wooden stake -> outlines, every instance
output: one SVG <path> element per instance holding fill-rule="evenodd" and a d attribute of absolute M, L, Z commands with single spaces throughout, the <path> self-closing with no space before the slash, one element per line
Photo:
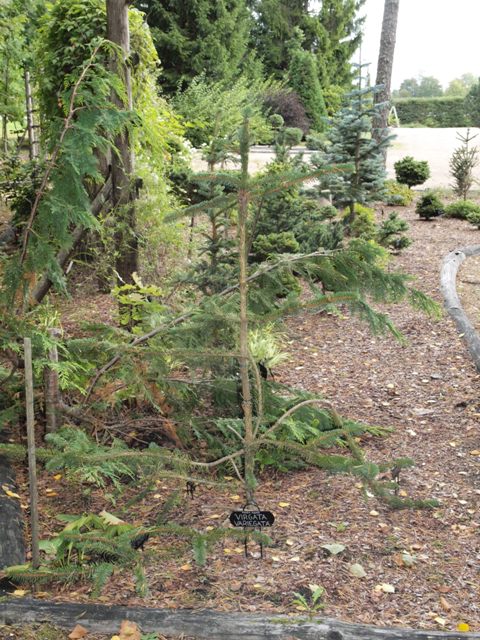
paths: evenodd
<path fill-rule="evenodd" d="M 35 436 L 34 413 L 33 376 L 32 365 L 32 351 L 30 338 L 24 338 L 25 385 L 27 432 L 29 475 L 30 508 L 31 516 L 32 556 L 32 564 L 33 568 L 38 568 L 40 564 L 39 554 L 38 501 L 38 492 L 36 470 L 36 459 Z"/>

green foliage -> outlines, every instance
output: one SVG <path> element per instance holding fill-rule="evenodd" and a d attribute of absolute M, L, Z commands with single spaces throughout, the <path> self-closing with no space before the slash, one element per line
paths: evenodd
<path fill-rule="evenodd" d="M 430 170 L 427 161 L 417 161 L 411 156 L 407 156 L 393 164 L 394 165 L 397 182 L 404 184 L 410 187 L 416 186 L 424 183 L 430 176 Z"/>
<path fill-rule="evenodd" d="M 341 109 L 332 121 L 328 134 L 331 144 L 325 154 L 317 154 L 312 157 L 312 164 L 319 167 L 334 163 L 351 163 L 353 169 L 342 173 L 329 172 L 321 182 L 322 187 L 331 189 L 334 205 L 349 208 L 353 220 L 355 203 L 363 205 L 382 197 L 386 177 L 383 158 L 383 154 L 391 139 L 385 131 L 379 141 L 372 136 L 373 118 L 379 107 L 373 104 L 373 96 L 379 91 L 377 87 L 358 88 L 349 94 L 349 103 Z"/>
<path fill-rule="evenodd" d="M 378 226 L 376 237 L 377 242 L 382 246 L 395 251 L 399 251 L 409 246 L 412 241 L 404 233 L 408 231 L 409 227 L 408 223 L 400 217 L 397 212 L 391 212 L 388 217 Z"/>
<path fill-rule="evenodd" d="M 462 142 L 462 146 L 458 147 L 454 152 L 450 160 L 450 173 L 454 180 L 453 188 L 455 195 L 466 200 L 469 192 L 475 181 L 473 175 L 473 169 L 479 164 L 478 152 L 478 148 L 470 146 L 471 141 L 478 135 L 471 135 L 469 128 L 464 136 L 457 132 L 457 138 Z"/>
<path fill-rule="evenodd" d="M 394 103 L 402 126 L 408 126 L 418 122 L 418 126 L 431 127 L 453 127 L 476 126 L 473 122 L 465 101 L 464 97 L 439 97 L 435 98 L 395 98 Z"/>
<path fill-rule="evenodd" d="M 300 247 L 292 231 L 285 231 L 287 232 L 273 233 L 266 235 L 258 235 L 252 245 L 252 257 L 255 262 L 262 262 L 276 256 L 278 254 L 289 253 L 299 253 Z"/>
<path fill-rule="evenodd" d="M 68 477 L 76 482 L 90 484 L 104 488 L 108 482 L 120 489 L 123 480 L 135 478 L 138 468 L 138 461 L 133 460 L 130 462 L 128 458 L 122 459 L 122 455 L 129 449 L 121 440 L 115 440 L 111 447 L 97 445 L 83 430 L 71 428 L 65 428 L 46 436 L 46 440 L 53 449 L 51 457 L 45 467 L 50 471 L 65 471 Z M 118 459 L 113 458 L 116 452 Z"/>
<path fill-rule="evenodd" d="M 480 212 L 480 205 L 470 200 L 460 200 L 449 204 L 445 207 L 445 216 L 447 217 L 461 219 L 467 219 L 470 214 L 475 215 Z"/>
<path fill-rule="evenodd" d="M 470 89 L 464 101 L 467 118 L 466 126 L 479 127 L 480 125 L 480 79 Z"/>
<path fill-rule="evenodd" d="M 144 285 L 141 279 L 134 272 L 133 276 L 134 284 L 127 284 L 113 288 L 112 294 L 119 304 L 120 324 L 130 329 L 135 333 L 140 333 L 142 329 L 142 322 L 146 320 L 151 324 L 155 322 L 155 318 L 161 316 L 164 307 L 159 300 L 162 295 L 162 290 L 153 285 Z"/>
<path fill-rule="evenodd" d="M 22 122 L 24 114 L 24 93 L 22 64 L 26 57 L 26 23 L 28 18 L 25 6 L 16 0 L 4 0 L 1 4 L 0 21 L 0 118 L 2 122 L 2 131 L 1 129 L 3 151 L 8 151 L 8 124 L 15 122 Z"/>
<path fill-rule="evenodd" d="M 413 202 L 414 194 L 410 187 L 406 184 L 402 184 L 394 180 L 387 180 L 385 183 L 385 188 L 386 194 L 384 200 L 385 204 L 396 206 L 408 206 Z"/>
<path fill-rule="evenodd" d="M 466 217 L 468 221 L 469 222 L 478 228 L 480 228 L 480 211 L 478 210 L 473 210 L 468 213 Z"/>
<path fill-rule="evenodd" d="M 318 585 L 309 585 L 310 594 L 308 596 L 295 592 L 294 595 L 296 596 L 292 603 L 297 609 L 306 612 L 311 617 L 325 606 L 323 602 L 321 601 L 325 593 L 325 589 Z"/>
<path fill-rule="evenodd" d="M 375 213 L 373 209 L 358 204 L 354 204 L 354 216 L 353 221 L 348 225 L 348 231 L 350 236 L 367 240 L 372 240 L 375 238 L 377 230 L 375 220 Z M 348 210 L 344 212 L 344 220 L 346 221 L 350 215 L 350 211 Z"/>
<path fill-rule="evenodd" d="M 302 48 L 302 44 L 304 37 L 303 33 L 300 29 L 296 28 L 289 50 L 289 63 L 287 72 L 287 76 L 289 85 L 300 97 L 314 129 L 321 132 L 325 127 L 326 109 L 320 84 L 316 58 L 314 54 Z"/>
<path fill-rule="evenodd" d="M 420 217 L 427 220 L 431 218 L 436 217 L 445 213 L 445 207 L 438 196 L 435 192 L 429 191 L 422 195 L 416 205 L 416 211 Z"/>
<path fill-rule="evenodd" d="M 288 162 L 289 152 L 292 147 L 299 144 L 303 136 L 303 132 L 300 128 L 294 127 L 285 127 L 283 117 L 279 114 L 274 114 L 270 116 L 270 123 L 275 130 L 274 143 L 275 161 L 279 163 L 284 163 Z"/>
<path fill-rule="evenodd" d="M 193 78 L 203 73 L 214 82 L 233 82 L 240 76 L 243 63 L 247 63 L 247 47 L 250 24 L 250 19 L 245 0 L 200 0 L 193 4 L 184 0 L 169 0 L 165 3 L 161 0 L 140 0 L 135 4 L 146 13 L 147 22 L 153 34 L 155 44 L 162 67 L 159 84 L 166 93 L 172 95 L 180 88 L 188 87 Z"/>
<path fill-rule="evenodd" d="M 184 118 L 186 123 L 186 136 L 193 146 L 197 148 L 211 144 L 212 140 L 225 139 L 230 139 L 235 136 L 236 132 L 242 121 L 242 113 L 247 105 L 257 107 L 252 114 L 252 134 L 258 142 L 269 141 L 271 137 L 271 131 L 266 118 L 259 110 L 262 96 L 266 91 L 274 90 L 275 85 L 259 80 L 252 80 L 243 75 L 233 82 L 227 83 L 223 80 L 215 81 L 203 73 L 191 81 L 186 89 L 178 92 L 174 97 L 173 102 L 176 112 Z"/>

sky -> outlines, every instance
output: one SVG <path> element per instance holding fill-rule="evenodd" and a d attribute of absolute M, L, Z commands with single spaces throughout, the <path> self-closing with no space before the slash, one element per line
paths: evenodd
<path fill-rule="evenodd" d="M 396 45 L 393 69 L 392 89 L 398 88 L 404 79 L 422 76 L 435 76 L 445 88 L 451 80 L 460 76 L 464 73 L 471 73 L 480 78 L 480 0 L 400 0 Z M 362 63 L 371 62 L 370 72 L 374 81 L 375 77 L 383 13 L 384 0 L 367 0 L 362 11 L 367 16 L 361 53 Z"/>

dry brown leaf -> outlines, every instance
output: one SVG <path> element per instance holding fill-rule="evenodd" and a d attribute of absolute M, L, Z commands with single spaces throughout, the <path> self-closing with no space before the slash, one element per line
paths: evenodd
<path fill-rule="evenodd" d="M 446 597 L 441 596 L 440 599 L 440 604 L 442 608 L 445 612 L 449 612 L 452 608 L 452 604 L 451 606 L 448 601 L 444 598 Z"/>
<path fill-rule="evenodd" d="M 79 624 L 77 624 L 72 631 L 67 637 L 71 640 L 79 640 L 85 636 L 86 636 L 88 632 L 86 628 Z"/>
<path fill-rule="evenodd" d="M 119 634 L 120 640 L 141 640 L 141 633 L 138 625 L 134 622 L 127 620 L 123 620 L 120 626 L 120 630 Z"/>

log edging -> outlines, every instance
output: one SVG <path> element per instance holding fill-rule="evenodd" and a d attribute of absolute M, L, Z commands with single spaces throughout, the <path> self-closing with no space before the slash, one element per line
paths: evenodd
<path fill-rule="evenodd" d="M 457 292 L 456 281 L 458 270 L 463 262 L 468 257 L 480 255 L 480 245 L 472 245 L 474 246 L 463 247 L 449 253 L 445 258 L 442 265 L 440 280 L 441 288 L 444 300 L 444 305 L 447 312 L 454 320 L 458 330 L 465 341 L 471 356 L 474 361 L 477 371 L 480 371 L 480 337 L 470 321 L 462 306 Z"/>
<path fill-rule="evenodd" d="M 209 610 L 171 610 L 96 604 L 51 602 L 25 598 L 10 598 L 0 601 L 0 624 L 6 625 L 36 623 L 51 623 L 61 628 L 72 629 L 78 622 L 90 632 L 112 634 L 117 632 L 121 621 L 127 619 L 136 622 L 143 633 L 155 632 L 175 636 L 182 635 L 193 636 L 199 640 L 264 640 L 268 639 L 301 640 L 480 640 L 480 633 L 448 632 L 394 628 L 390 629 L 343 622 L 319 616 L 311 619 L 270 614 L 248 614 L 233 612 L 221 612 Z"/>

